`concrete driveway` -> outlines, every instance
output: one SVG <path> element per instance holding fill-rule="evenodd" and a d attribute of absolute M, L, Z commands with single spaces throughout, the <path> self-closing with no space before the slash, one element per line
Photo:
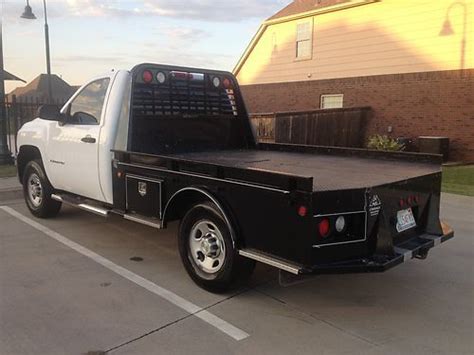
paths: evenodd
<path fill-rule="evenodd" d="M 320 276 L 309 281 L 289 287 L 279 287 L 276 270 L 259 265 L 247 288 L 225 295 L 210 294 L 196 287 L 185 273 L 178 256 L 176 240 L 176 224 L 163 232 L 116 218 L 106 220 L 66 206 L 55 220 L 36 220 L 28 213 L 22 201 L 1 202 L 0 217 L 0 354 L 185 354 L 474 354 L 474 250 L 473 235 L 474 199 L 460 196 L 443 195 L 442 216 L 455 229 L 455 238 L 432 250 L 426 261 L 413 260 L 383 274 L 337 275 Z"/>

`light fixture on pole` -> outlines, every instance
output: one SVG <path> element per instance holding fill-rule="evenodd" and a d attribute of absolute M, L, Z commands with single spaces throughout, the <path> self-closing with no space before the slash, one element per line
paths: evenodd
<path fill-rule="evenodd" d="M 53 98 L 52 94 L 51 71 L 50 51 L 49 36 L 49 30 L 47 17 L 47 13 L 46 0 L 43 0 L 44 16 L 45 21 L 44 25 L 45 41 L 46 59 L 47 73 L 48 98 L 48 103 L 52 103 Z M 37 19 L 33 12 L 28 0 L 26 0 L 26 5 L 23 13 L 21 16 L 21 18 L 32 20 Z"/>
<path fill-rule="evenodd" d="M 451 4 L 448 8 L 446 14 L 446 18 L 444 22 L 441 30 L 439 34 L 441 36 L 450 36 L 455 34 L 450 18 L 450 14 L 453 9 L 457 6 L 462 7 L 464 12 L 463 21 L 463 29 L 461 45 L 461 54 L 460 69 L 465 69 L 466 40 L 467 30 L 467 5 L 462 1 L 458 1 Z"/>

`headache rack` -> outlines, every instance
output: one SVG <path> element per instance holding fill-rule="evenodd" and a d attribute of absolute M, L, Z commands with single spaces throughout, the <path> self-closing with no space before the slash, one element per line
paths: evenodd
<path fill-rule="evenodd" d="M 130 113 L 128 135 L 128 151 L 156 154 L 213 149 L 246 148 L 256 146 L 237 82 L 231 73 L 193 68 L 187 68 L 154 64 L 141 64 L 132 69 L 132 79 Z"/>
<path fill-rule="evenodd" d="M 235 83 L 231 76 L 219 72 L 208 73 L 191 69 L 184 70 L 180 68 L 161 66 L 145 66 L 142 70 L 137 70 L 134 76 L 134 81 L 132 87 L 132 117 L 136 118 L 145 117 L 174 116 L 226 115 L 237 116 L 238 112 L 234 91 Z"/>

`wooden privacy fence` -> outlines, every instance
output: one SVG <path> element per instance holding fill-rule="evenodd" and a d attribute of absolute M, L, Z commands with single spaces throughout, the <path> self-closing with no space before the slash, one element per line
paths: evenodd
<path fill-rule="evenodd" d="M 359 108 L 351 108 L 331 109 L 297 112 L 283 112 L 251 115 L 251 120 L 254 131 L 259 141 L 268 142 L 315 145 L 350 147 L 361 147 L 364 145 L 367 121 L 373 113 L 371 107 L 361 107 Z"/>

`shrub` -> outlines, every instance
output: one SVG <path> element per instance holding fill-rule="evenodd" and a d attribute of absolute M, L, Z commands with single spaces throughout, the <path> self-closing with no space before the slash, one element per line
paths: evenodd
<path fill-rule="evenodd" d="M 405 149 L 405 148 L 404 144 L 399 144 L 396 140 L 389 137 L 385 135 L 380 135 L 376 134 L 378 135 L 371 136 L 368 141 L 367 148 L 376 150 L 395 151 L 401 151 Z"/>

